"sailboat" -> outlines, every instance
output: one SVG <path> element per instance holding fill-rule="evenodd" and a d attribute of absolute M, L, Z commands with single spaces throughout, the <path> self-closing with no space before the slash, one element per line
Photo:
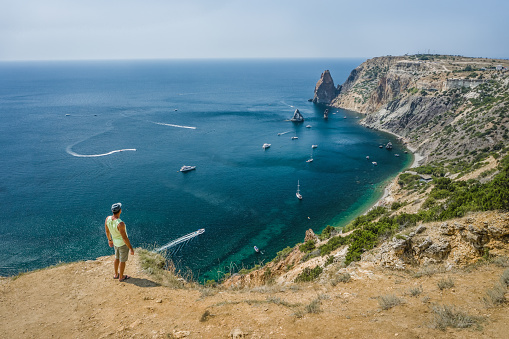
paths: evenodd
<path fill-rule="evenodd" d="M 300 183 L 298 180 L 298 185 L 297 189 L 296 196 L 299 200 L 302 200 L 302 195 L 300 193 Z"/>

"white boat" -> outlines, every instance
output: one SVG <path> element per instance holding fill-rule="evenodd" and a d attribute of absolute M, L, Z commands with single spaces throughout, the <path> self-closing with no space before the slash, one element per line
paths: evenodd
<path fill-rule="evenodd" d="M 313 149 L 318 147 L 318 145 L 312 145 L 312 147 Z"/>
<path fill-rule="evenodd" d="M 300 183 L 298 180 L 298 185 L 297 189 L 296 196 L 299 200 L 302 200 L 302 195 L 300 193 Z"/>
<path fill-rule="evenodd" d="M 311 125 L 307 125 L 306 128 L 311 128 L 312 126 Z"/>
<path fill-rule="evenodd" d="M 395 154 L 395 157 L 399 157 L 399 154 Z"/>
<path fill-rule="evenodd" d="M 254 248 L 255 252 L 259 252 L 259 250 L 257 246 L 254 246 Z"/>
<path fill-rule="evenodd" d="M 369 156 L 366 156 L 366 159 L 369 160 Z"/>
<path fill-rule="evenodd" d="M 377 162 L 372 162 L 373 165 L 377 166 Z"/>
<path fill-rule="evenodd" d="M 264 143 L 262 147 L 265 149 L 269 148 L 271 145 L 272 144 Z"/>
<path fill-rule="evenodd" d="M 299 138 L 297 136 L 293 136 L 292 138 L 291 136 L 291 140 L 295 140 Z"/>
<path fill-rule="evenodd" d="M 309 163 L 313 161 L 313 158 L 311 158 L 305 161 L 308 163 Z"/>
<path fill-rule="evenodd" d="M 193 170 L 195 170 L 196 166 L 187 166 L 185 165 L 181 167 L 180 172 L 185 172 Z"/>

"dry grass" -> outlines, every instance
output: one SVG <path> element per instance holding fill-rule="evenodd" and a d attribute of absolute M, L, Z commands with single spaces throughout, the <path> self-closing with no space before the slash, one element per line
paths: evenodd
<path fill-rule="evenodd" d="M 181 278 L 176 275 L 174 267 L 170 261 L 167 261 L 165 257 L 157 253 L 144 249 L 138 249 L 137 252 L 139 259 L 140 265 L 144 272 L 151 276 L 156 282 L 164 286 L 175 288 L 183 288 L 185 285 L 185 281 Z"/>
<path fill-rule="evenodd" d="M 454 282 L 451 277 L 446 278 L 448 279 L 442 278 L 438 281 L 437 285 L 440 290 L 448 289 L 454 287 Z"/>
<path fill-rule="evenodd" d="M 476 317 L 469 315 L 463 311 L 457 310 L 455 306 L 441 305 L 433 305 L 432 308 L 433 315 L 433 319 L 431 323 L 431 327 L 445 331 L 446 327 L 459 328 L 466 328 L 480 323 L 480 319 Z"/>
<path fill-rule="evenodd" d="M 505 292 L 506 294 L 506 287 L 501 284 L 497 284 L 492 288 L 487 290 L 486 292 L 486 296 L 483 297 L 483 300 L 487 308 L 488 307 L 492 307 L 501 305 L 506 303 Z"/>
<path fill-rule="evenodd" d="M 378 301 L 380 306 L 384 311 L 401 304 L 404 301 L 393 294 L 389 294 L 391 295 L 387 295 L 378 297 Z"/>

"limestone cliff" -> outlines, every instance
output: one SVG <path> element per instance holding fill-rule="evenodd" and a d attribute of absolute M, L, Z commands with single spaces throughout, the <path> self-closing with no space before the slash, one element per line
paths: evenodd
<path fill-rule="evenodd" d="M 321 76 L 315 87 L 314 97 L 312 100 L 313 103 L 324 104 L 329 105 L 333 99 L 337 96 L 338 90 L 335 88 L 333 80 L 330 74 L 329 70 L 325 70 L 321 75 Z"/>
<path fill-rule="evenodd" d="M 472 160 L 479 151 L 484 152 L 496 150 L 507 146 L 509 125 L 509 72 L 504 68 L 509 67 L 509 61 L 448 56 L 388 56 L 369 59 L 353 70 L 343 85 L 339 86 L 339 93 L 331 102 L 331 106 L 365 113 L 366 117 L 362 122 L 366 127 L 389 131 L 400 136 L 425 157 L 423 162 L 440 161 L 449 161 L 460 156 Z"/>

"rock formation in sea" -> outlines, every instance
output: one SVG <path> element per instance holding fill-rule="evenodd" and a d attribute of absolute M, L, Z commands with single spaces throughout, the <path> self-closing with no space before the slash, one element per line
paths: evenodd
<path fill-rule="evenodd" d="M 322 74 L 315 87 L 314 96 L 312 100 L 313 103 L 329 105 L 331 102 L 337 95 L 339 91 L 334 85 L 334 83 L 329 71 L 330 70 L 325 70 Z"/>
<path fill-rule="evenodd" d="M 298 109 L 296 109 L 293 116 L 290 120 L 290 121 L 295 122 L 302 122 L 304 121 L 304 117 L 303 116 Z"/>

